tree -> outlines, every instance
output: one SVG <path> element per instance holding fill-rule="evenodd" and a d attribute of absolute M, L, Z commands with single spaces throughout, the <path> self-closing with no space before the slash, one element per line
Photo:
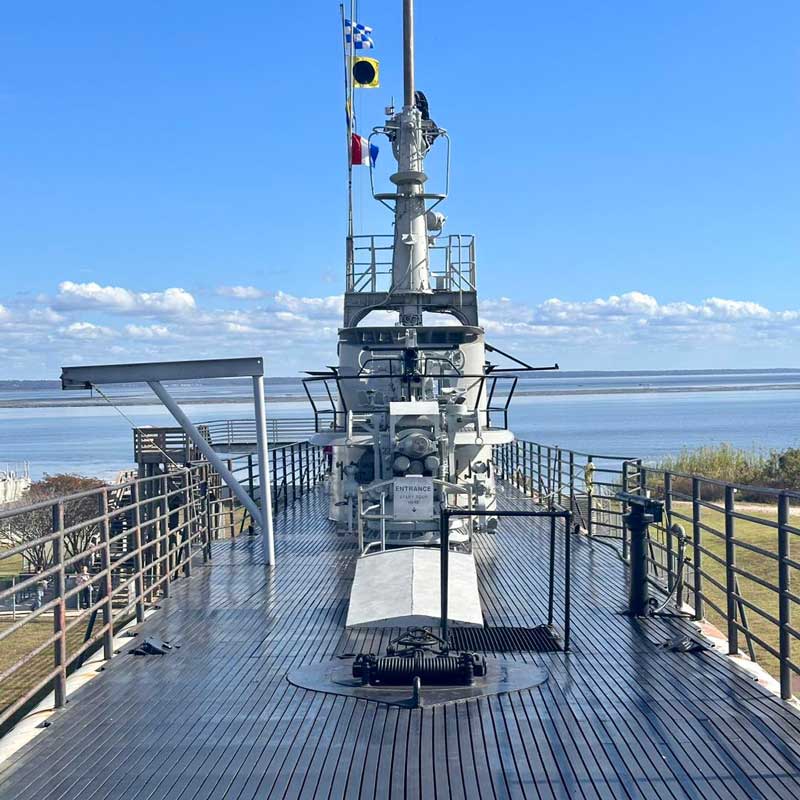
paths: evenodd
<path fill-rule="evenodd" d="M 102 487 L 104 483 L 96 478 L 67 474 L 45 475 L 43 479 L 33 483 L 20 501 L 14 504 L 20 512 L 6 521 L 0 532 L 0 548 L 9 548 L 33 541 L 53 531 L 53 504 L 32 510 L 25 510 L 30 506 L 49 501 L 62 500 L 64 512 L 64 528 L 80 526 L 64 535 L 64 557 L 70 558 L 86 551 L 98 539 L 99 531 L 97 524 L 80 524 L 98 516 L 99 504 L 97 493 L 79 497 L 74 495 Z M 24 557 L 30 569 L 35 572 L 43 571 L 53 564 L 53 549 L 50 543 L 34 545 L 25 551 Z"/>

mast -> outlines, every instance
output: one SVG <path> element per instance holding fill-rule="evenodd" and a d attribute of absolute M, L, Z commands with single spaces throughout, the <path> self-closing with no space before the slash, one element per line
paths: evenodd
<path fill-rule="evenodd" d="M 423 136 L 421 113 L 415 104 L 414 65 L 414 0 L 403 0 L 403 48 L 404 106 L 397 120 L 397 137 L 394 143 L 394 154 L 398 163 L 398 171 L 389 178 L 396 185 L 395 222 L 391 292 L 428 294 L 431 290 L 430 284 L 428 244 L 425 214 L 424 184 L 427 178 L 424 172 L 424 156 L 428 148 Z M 422 324 L 421 304 L 405 304 L 400 312 L 401 323 L 411 325 Z"/>

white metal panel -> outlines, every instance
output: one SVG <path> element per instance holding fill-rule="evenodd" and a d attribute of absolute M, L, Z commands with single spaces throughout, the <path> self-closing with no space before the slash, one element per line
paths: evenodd
<path fill-rule="evenodd" d="M 433 401 L 394 401 L 389 403 L 390 416 L 409 415 L 423 415 L 427 416 L 432 415 L 435 417 L 439 415 L 439 407 L 437 402 Z"/>
<path fill-rule="evenodd" d="M 347 627 L 377 627 L 438 626 L 440 619 L 440 553 L 438 549 L 409 547 L 368 554 L 357 561 L 346 622 Z M 468 554 L 451 552 L 449 558 L 448 616 L 451 626 L 482 626 L 483 622 L 474 557 Z"/>

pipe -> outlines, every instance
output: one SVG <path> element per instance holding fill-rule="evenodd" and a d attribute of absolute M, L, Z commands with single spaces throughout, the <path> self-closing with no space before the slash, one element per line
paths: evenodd
<path fill-rule="evenodd" d="M 413 0 L 404 0 L 403 5 L 403 64 L 404 86 L 404 106 L 408 108 L 414 107 L 415 103 L 414 47 L 414 5 Z"/>
<path fill-rule="evenodd" d="M 272 513 L 271 481 L 268 458 L 268 443 L 263 376 L 253 376 L 253 385 L 258 456 L 259 464 L 260 494 L 259 498 L 263 521 L 262 532 L 262 552 L 267 565 L 275 565 L 274 537 Z"/>
<path fill-rule="evenodd" d="M 260 509 L 239 483 L 235 477 L 189 419 L 180 407 L 159 381 L 148 381 L 148 385 L 167 408 L 195 445 L 217 471 L 231 491 L 248 510 L 259 527 L 264 530 L 263 520 Z"/>

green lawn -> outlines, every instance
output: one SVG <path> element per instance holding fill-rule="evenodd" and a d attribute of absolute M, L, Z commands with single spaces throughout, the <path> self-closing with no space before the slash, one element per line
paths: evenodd
<path fill-rule="evenodd" d="M 23 569 L 23 562 L 22 555 L 17 555 L 4 559 L 0 559 L 0 578 L 7 577 L 13 577 L 19 574 Z"/>

